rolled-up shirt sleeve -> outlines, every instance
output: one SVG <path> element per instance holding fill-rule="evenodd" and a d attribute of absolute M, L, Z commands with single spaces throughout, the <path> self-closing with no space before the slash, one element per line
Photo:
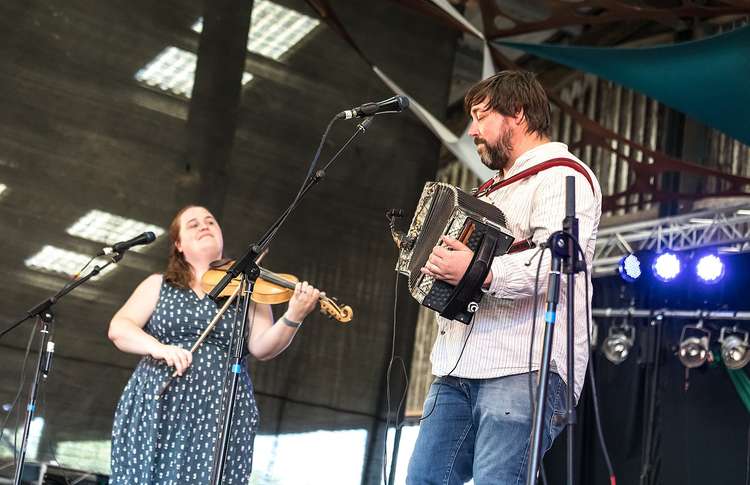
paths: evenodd
<path fill-rule="evenodd" d="M 536 174 L 534 182 L 537 186 L 532 198 L 529 202 L 531 238 L 537 247 L 546 242 L 551 234 L 562 229 L 562 223 L 565 216 L 566 184 L 565 177 L 572 174 L 575 178 L 576 215 L 579 221 L 579 240 L 581 247 L 586 248 L 586 241 L 596 236 L 594 232 L 598 216 L 598 202 L 590 184 L 584 176 L 576 171 L 567 167 L 555 167 Z M 519 299 L 533 296 L 535 287 L 538 260 L 532 258 L 536 249 L 500 256 L 494 259 L 491 268 L 493 277 L 487 292 L 494 297 L 504 299 Z M 546 275 L 550 266 L 550 252 L 545 250 L 536 256 L 542 257 L 539 284 L 539 293 L 546 293 L 547 281 Z M 592 261 L 586 261 L 590 268 Z"/>

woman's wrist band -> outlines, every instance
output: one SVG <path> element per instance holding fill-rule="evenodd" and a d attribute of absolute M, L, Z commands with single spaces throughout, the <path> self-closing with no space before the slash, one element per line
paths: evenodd
<path fill-rule="evenodd" d="M 294 328 L 299 328 L 302 324 L 302 322 L 294 322 L 290 320 L 286 317 L 282 315 L 281 319 L 283 323 L 289 327 Z"/>

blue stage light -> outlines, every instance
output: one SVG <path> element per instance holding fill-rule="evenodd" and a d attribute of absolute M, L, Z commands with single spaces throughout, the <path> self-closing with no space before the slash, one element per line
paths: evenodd
<path fill-rule="evenodd" d="M 652 267 L 654 274 L 658 279 L 664 282 L 668 282 L 671 281 L 678 276 L 681 270 L 681 264 L 679 258 L 673 253 L 666 252 L 657 256 L 654 261 Z"/>
<path fill-rule="evenodd" d="M 696 265 L 696 274 L 701 282 L 709 284 L 715 283 L 721 280 L 725 272 L 725 267 L 723 261 L 717 256 L 713 254 L 703 256 L 699 259 Z"/>
<path fill-rule="evenodd" d="M 623 279 L 628 282 L 633 282 L 639 278 L 642 273 L 641 266 L 641 262 L 635 254 L 629 254 L 621 259 L 618 268 L 618 272 Z"/>

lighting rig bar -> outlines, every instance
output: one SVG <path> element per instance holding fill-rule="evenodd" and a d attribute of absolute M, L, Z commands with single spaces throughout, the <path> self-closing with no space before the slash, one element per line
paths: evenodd
<path fill-rule="evenodd" d="M 655 317 L 660 315 L 664 317 L 692 319 L 715 320 L 742 321 L 750 320 L 750 312 L 746 311 L 735 312 L 731 311 L 714 311 L 692 310 L 662 310 L 658 309 L 654 310 L 629 308 L 593 308 L 591 317 L 600 318 L 612 317 L 616 318 L 621 317 L 646 318 Z"/>
<path fill-rule="evenodd" d="M 713 247 L 724 253 L 738 253 L 750 251 L 750 201 L 742 204 L 703 210 L 687 214 L 622 225 L 600 229 L 598 233 L 593 265 L 593 277 L 609 276 L 616 273 L 618 264 L 622 257 L 639 250 L 663 251 L 668 249 L 674 251 L 691 250 L 709 247 Z"/>

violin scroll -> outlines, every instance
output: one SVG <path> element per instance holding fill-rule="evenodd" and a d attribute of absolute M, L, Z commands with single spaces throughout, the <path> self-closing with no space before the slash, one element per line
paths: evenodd
<path fill-rule="evenodd" d="M 321 313 L 325 314 L 331 318 L 335 319 L 341 323 L 347 323 L 351 321 L 353 317 L 353 311 L 351 307 L 347 305 L 339 305 L 334 299 L 325 297 L 320 299 Z"/>

